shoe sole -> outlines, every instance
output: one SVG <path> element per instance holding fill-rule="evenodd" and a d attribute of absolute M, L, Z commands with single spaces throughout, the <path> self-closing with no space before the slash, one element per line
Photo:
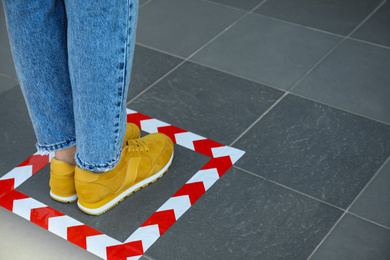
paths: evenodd
<path fill-rule="evenodd" d="M 93 215 L 100 215 L 106 212 L 115 206 L 125 198 L 135 192 L 144 187 L 145 187 L 151 183 L 155 182 L 158 179 L 163 176 L 170 166 L 172 162 L 174 153 L 172 153 L 171 157 L 167 164 L 160 171 L 144 180 L 132 186 L 126 190 L 122 192 L 116 196 L 111 200 L 109 202 L 98 208 L 88 208 L 80 204 L 80 199 L 77 204 L 78 204 L 79 209 L 88 214 Z"/>
<path fill-rule="evenodd" d="M 75 195 L 68 197 L 64 197 L 58 196 L 52 193 L 52 191 L 50 191 L 50 194 L 51 198 L 57 201 L 64 203 L 71 203 L 76 201 L 78 197 L 76 193 Z"/>

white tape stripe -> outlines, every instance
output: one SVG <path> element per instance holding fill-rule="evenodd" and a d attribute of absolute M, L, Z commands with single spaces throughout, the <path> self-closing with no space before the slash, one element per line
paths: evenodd
<path fill-rule="evenodd" d="M 195 141 L 207 139 L 199 135 L 194 134 L 190 132 L 185 132 L 183 133 L 179 133 L 175 134 L 176 143 L 191 150 L 195 151 L 194 145 L 193 142 Z"/>
<path fill-rule="evenodd" d="M 57 235 L 65 239 L 67 239 L 67 231 L 68 227 L 69 227 L 81 225 L 84 224 L 80 222 L 66 215 L 65 216 L 61 216 L 49 218 L 48 225 L 48 230 Z"/>
<path fill-rule="evenodd" d="M 141 258 L 142 256 L 141 254 L 140 256 L 128 257 L 125 259 L 130 260 L 137 260 Z"/>
<path fill-rule="evenodd" d="M 16 188 L 32 176 L 32 167 L 31 165 L 27 165 L 25 166 L 17 167 L 12 170 L 2 177 L 0 180 L 10 179 L 14 179 L 14 188 Z"/>
<path fill-rule="evenodd" d="M 37 208 L 46 207 L 46 205 L 38 201 L 31 198 L 24 198 L 26 199 L 14 200 L 13 205 L 13 212 L 18 215 L 28 220 L 30 220 L 31 213 L 31 209 Z"/>
<path fill-rule="evenodd" d="M 184 196 L 172 197 L 165 202 L 156 212 L 173 209 L 175 214 L 176 220 L 180 218 L 191 206 L 191 203 L 188 195 L 182 195 Z"/>
<path fill-rule="evenodd" d="M 234 148 L 227 146 L 222 146 L 224 147 L 219 147 L 211 148 L 212 153 L 214 158 L 216 158 L 226 156 L 230 156 L 232 163 L 233 164 L 241 158 L 245 153 L 244 151 Z"/>
<path fill-rule="evenodd" d="M 144 253 L 160 236 L 160 234 L 158 225 L 150 225 L 148 226 L 140 227 L 124 242 L 126 243 L 141 240 L 142 242 Z"/>
<path fill-rule="evenodd" d="M 219 175 L 217 169 L 215 168 L 211 168 L 213 169 L 200 170 L 186 183 L 202 182 L 204 186 L 206 191 L 219 179 Z"/>
<path fill-rule="evenodd" d="M 146 119 L 148 120 L 143 120 L 140 122 L 142 130 L 147 132 L 150 133 L 157 133 L 158 131 L 158 127 L 169 126 L 171 125 L 156 119 Z"/>
<path fill-rule="evenodd" d="M 127 114 L 131 114 L 138 113 L 137 111 L 130 109 L 127 108 L 126 110 Z"/>
<path fill-rule="evenodd" d="M 107 254 L 106 249 L 107 247 L 121 244 L 121 242 L 110 237 L 104 234 L 100 235 L 90 236 L 86 238 L 87 250 L 96 255 L 104 259 L 106 259 Z"/>

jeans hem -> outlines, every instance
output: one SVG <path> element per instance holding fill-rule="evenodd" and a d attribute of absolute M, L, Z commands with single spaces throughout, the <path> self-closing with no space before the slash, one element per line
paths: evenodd
<path fill-rule="evenodd" d="M 76 153 L 75 157 L 76 163 L 79 167 L 83 169 L 88 171 L 99 172 L 106 172 L 113 169 L 118 165 L 121 158 L 121 153 L 119 153 L 119 155 L 114 161 L 114 162 L 103 164 L 92 165 L 87 163 L 80 159 L 78 154 Z"/>
<path fill-rule="evenodd" d="M 70 139 L 72 140 L 67 140 L 64 142 L 62 142 L 50 145 L 40 145 L 38 142 L 36 145 L 37 151 L 38 149 L 38 154 L 42 155 L 46 155 L 52 152 L 53 152 L 67 148 L 76 145 L 76 140 L 74 139 Z"/>

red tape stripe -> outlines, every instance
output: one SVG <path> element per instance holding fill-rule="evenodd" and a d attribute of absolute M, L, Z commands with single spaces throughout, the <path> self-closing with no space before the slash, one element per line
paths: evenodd
<path fill-rule="evenodd" d="M 49 218 L 61 216 L 62 216 L 66 215 L 56 210 L 49 207 L 43 207 L 41 208 L 36 208 L 31 210 L 30 221 L 40 226 L 45 229 L 48 229 L 48 226 Z"/>
<path fill-rule="evenodd" d="M 172 197 L 176 197 L 186 195 L 188 195 L 190 200 L 191 205 L 192 205 L 205 193 L 205 189 L 203 183 L 201 182 L 196 182 L 192 183 L 187 183 L 180 188 Z"/>
<path fill-rule="evenodd" d="M 107 247 L 106 251 L 107 253 L 107 260 L 127 260 L 127 257 L 138 256 L 143 255 L 144 252 L 142 244 L 142 241 L 135 241 L 131 242 L 119 245 Z"/>
<path fill-rule="evenodd" d="M 100 235 L 104 233 L 102 233 L 86 225 L 80 225 L 76 226 L 68 227 L 67 232 L 67 240 L 81 247 L 82 248 L 87 249 L 86 246 L 86 238 L 90 236 Z"/>
<path fill-rule="evenodd" d="M 37 154 L 32 156 L 19 165 L 18 167 L 30 165 L 32 166 L 33 170 L 32 174 L 35 174 L 49 163 L 49 155 L 39 155 Z"/>
<path fill-rule="evenodd" d="M 171 226 L 176 222 L 176 218 L 173 209 L 169 210 L 168 210 L 156 212 L 140 227 L 143 227 L 157 224 L 159 228 L 160 236 Z"/>

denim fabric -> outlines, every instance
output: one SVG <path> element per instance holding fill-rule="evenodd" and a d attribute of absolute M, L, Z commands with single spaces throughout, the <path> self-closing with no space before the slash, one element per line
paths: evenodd
<path fill-rule="evenodd" d="M 77 145 L 76 162 L 81 168 L 92 171 L 106 171 L 114 168 L 119 161 L 126 125 L 126 97 L 130 78 L 135 42 L 136 29 L 138 14 L 138 0 L 3 0 L 12 52 L 19 81 L 36 134 L 38 152 L 45 153 Z"/>

